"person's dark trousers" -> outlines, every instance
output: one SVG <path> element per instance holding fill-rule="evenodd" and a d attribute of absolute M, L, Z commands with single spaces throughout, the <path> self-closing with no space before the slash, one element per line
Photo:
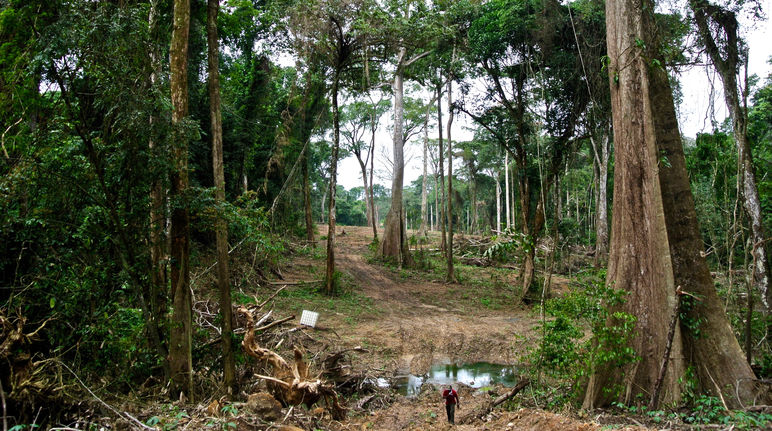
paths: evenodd
<path fill-rule="evenodd" d="M 455 410 L 455 404 L 446 404 L 446 409 L 448 420 L 450 424 L 455 424 L 454 418 Z"/>

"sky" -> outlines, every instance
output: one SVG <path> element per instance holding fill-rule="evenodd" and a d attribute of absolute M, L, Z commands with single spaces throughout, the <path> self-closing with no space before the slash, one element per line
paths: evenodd
<path fill-rule="evenodd" d="M 713 70 L 712 66 L 695 66 L 681 71 L 680 78 L 683 94 L 683 101 L 678 109 L 681 132 L 684 137 L 693 138 L 699 133 L 713 131 L 713 119 L 720 123 L 728 116 L 723 97 L 723 91 L 720 80 Z M 772 71 L 772 66 L 767 62 L 772 56 L 772 21 L 769 17 L 772 12 L 772 0 L 762 0 L 762 8 L 767 16 L 765 20 L 753 23 L 744 15 L 739 16 L 742 35 L 749 47 L 748 75 L 756 74 L 762 82 Z M 388 113 L 382 120 L 381 127 L 376 137 L 375 182 L 391 188 L 390 170 L 385 153 L 390 157 L 392 145 L 391 135 L 387 127 L 393 123 Z M 423 133 L 408 143 L 405 148 L 406 162 L 404 185 L 408 185 L 422 174 L 422 161 L 421 157 Z M 353 155 L 339 162 L 338 173 L 338 183 L 348 190 L 354 187 L 362 187 L 361 168 Z M 463 141 L 472 139 L 472 134 L 469 128 L 473 126 L 471 120 L 463 114 L 456 114 L 451 133 L 454 141 Z M 436 138 L 436 130 L 431 130 L 429 138 Z M 443 102 L 444 115 L 447 112 L 446 101 Z M 443 123 L 447 122 L 447 116 L 443 117 Z"/>

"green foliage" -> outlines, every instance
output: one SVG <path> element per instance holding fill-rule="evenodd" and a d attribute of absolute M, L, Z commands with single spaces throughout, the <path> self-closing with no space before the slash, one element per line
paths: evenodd
<path fill-rule="evenodd" d="M 636 353 L 629 345 L 635 327 L 635 316 L 617 310 L 626 300 L 626 292 L 614 289 L 605 285 L 605 275 L 602 271 L 596 274 L 586 275 L 582 283 L 572 288 L 571 292 L 560 298 L 549 300 L 544 310 L 555 318 L 543 323 L 542 330 L 543 336 L 538 347 L 530 356 L 537 369 L 558 380 L 570 379 L 574 383 L 573 390 L 577 391 L 582 382 L 600 365 L 622 367 L 638 360 Z M 584 329 L 589 329 L 593 336 L 585 340 Z"/>
<path fill-rule="evenodd" d="M 516 256 L 518 257 L 528 253 L 533 249 L 534 245 L 532 237 L 516 231 L 512 228 L 507 228 L 492 246 L 487 249 L 483 254 L 484 257 L 499 261 L 512 261 Z"/>

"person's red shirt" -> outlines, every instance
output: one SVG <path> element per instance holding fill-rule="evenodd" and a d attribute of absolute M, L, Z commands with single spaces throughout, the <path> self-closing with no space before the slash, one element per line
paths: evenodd
<path fill-rule="evenodd" d="M 442 395 L 445 400 L 445 405 L 457 404 L 459 400 L 456 390 L 452 389 L 448 390 L 449 389 L 445 389 Z"/>

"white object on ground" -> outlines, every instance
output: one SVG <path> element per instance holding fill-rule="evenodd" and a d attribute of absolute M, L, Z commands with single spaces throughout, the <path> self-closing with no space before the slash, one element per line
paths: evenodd
<path fill-rule="evenodd" d="M 301 316 L 300 320 L 300 324 L 311 327 L 315 327 L 317 321 L 319 316 L 319 313 L 307 310 L 303 310 Z"/>

